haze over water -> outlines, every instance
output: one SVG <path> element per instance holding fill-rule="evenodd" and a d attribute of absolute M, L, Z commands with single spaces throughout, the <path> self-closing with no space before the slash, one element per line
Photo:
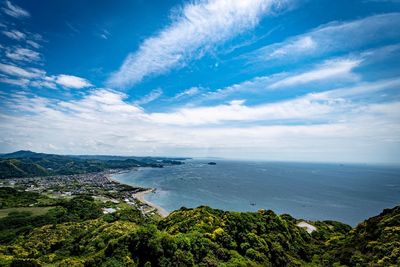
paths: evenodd
<path fill-rule="evenodd" d="M 189 160 L 183 165 L 166 167 L 161 169 L 155 168 L 144 168 L 114 175 L 115 179 L 127 184 L 145 187 L 158 188 L 156 193 L 147 195 L 146 199 L 158 205 L 171 212 L 182 207 L 196 207 L 202 205 L 207 205 L 215 208 L 238 211 L 255 211 L 261 209 L 270 209 L 279 214 L 288 213 L 297 218 L 302 218 L 312 220 L 337 220 L 354 226 L 361 221 L 379 213 L 385 208 L 392 207 L 400 203 L 400 167 L 366 165 L 293 163 L 259 162 L 214 160 L 218 165 L 207 165 L 208 160 Z"/>

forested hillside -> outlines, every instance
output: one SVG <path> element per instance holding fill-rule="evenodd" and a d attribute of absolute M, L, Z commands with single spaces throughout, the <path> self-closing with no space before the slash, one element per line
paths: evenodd
<path fill-rule="evenodd" d="M 163 167 L 164 165 L 181 164 L 182 162 L 174 159 L 164 158 L 151 158 L 147 157 L 141 158 L 135 157 L 131 158 L 127 157 L 109 157 L 105 156 L 97 158 L 89 156 L 68 156 L 48 154 L 31 152 L 32 151 L 20 151 L 8 154 L 4 154 L 0 156 L 0 178 L 9 178 L 30 177 L 39 176 L 62 175 L 82 174 L 85 173 L 99 172 L 111 169 L 126 169 L 136 167 Z"/>
<path fill-rule="evenodd" d="M 318 228 L 310 234 L 295 225 L 300 221 L 288 215 L 278 215 L 271 211 L 247 212 L 232 212 L 203 207 L 192 209 L 181 208 L 164 219 L 154 216 L 145 216 L 137 209 L 121 204 L 114 214 L 102 214 L 101 209 L 111 204 L 98 201 L 89 196 L 80 196 L 70 199 L 52 200 L 38 194 L 32 193 L 18 201 L 16 197 L 22 194 L 16 190 L 0 188 L 2 202 L 8 203 L 6 207 L 20 207 L 39 202 L 42 207 L 52 208 L 42 215 L 15 211 L 0 219 L 0 266 L 335 266 L 398 266 L 400 262 L 400 207 L 386 210 L 378 216 L 371 218 L 352 229 L 347 225 L 334 221 L 309 222 Z"/>

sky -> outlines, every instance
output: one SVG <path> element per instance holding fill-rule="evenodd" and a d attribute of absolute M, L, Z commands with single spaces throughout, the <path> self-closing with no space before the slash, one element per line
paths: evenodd
<path fill-rule="evenodd" d="M 195 1 L 95 0 L 44 0 L 38 1 L 4 0 L 0 2 L 0 153 L 22 150 L 61 154 L 91 154 L 157 156 L 215 157 L 252 160 L 400 164 L 400 0 L 199 0 Z"/>

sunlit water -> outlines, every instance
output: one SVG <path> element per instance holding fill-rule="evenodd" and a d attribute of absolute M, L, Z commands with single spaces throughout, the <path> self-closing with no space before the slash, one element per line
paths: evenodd
<path fill-rule="evenodd" d="M 355 225 L 368 217 L 376 215 L 384 209 L 400 204 L 400 167 L 359 165 L 259 162 L 229 161 L 218 160 L 216 165 L 208 165 L 206 160 L 189 160 L 183 165 L 166 167 L 161 169 L 155 168 L 141 168 L 137 170 L 114 175 L 115 179 L 127 184 L 145 187 L 157 188 L 156 193 L 147 195 L 146 199 L 159 205 L 168 211 L 172 211 L 183 207 L 196 207 L 202 205 L 207 205 L 218 209 L 241 211 L 255 211 L 259 209 L 270 209 L 280 214 L 288 213 L 295 217 L 313 220 L 336 220 Z"/>

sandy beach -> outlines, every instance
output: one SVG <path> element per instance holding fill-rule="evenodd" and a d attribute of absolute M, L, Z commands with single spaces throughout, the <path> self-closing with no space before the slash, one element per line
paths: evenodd
<path fill-rule="evenodd" d="M 169 214 L 166 210 L 159 206 L 151 202 L 144 199 L 145 194 L 152 193 L 156 190 L 154 189 L 149 189 L 147 190 L 132 194 L 132 196 L 141 202 L 157 210 L 157 212 L 160 216 L 164 218 L 168 216 Z M 116 183 L 120 183 L 120 182 L 112 177 L 112 174 L 106 174 L 106 176 L 108 180 Z"/>
<path fill-rule="evenodd" d="M 147 189 L 149 190 L 139 192 L 132 195 L 135 198 L 141 202 L 146 204 L 156 209 L 159 215 L 164 218 L 165 217 L 167 217 L 169 213 L 166 210 L 159 206 L 151 202 L 147 201 L 144 197 L 146 194 L 153 193 L 155 189 Z"/>

